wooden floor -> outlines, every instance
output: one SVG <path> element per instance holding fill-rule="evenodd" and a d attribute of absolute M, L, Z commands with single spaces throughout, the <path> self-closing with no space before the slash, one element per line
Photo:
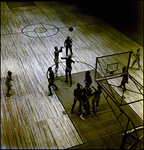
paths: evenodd
<path fill-rule="evenodd" d="M 143 47 L 142 47 L 100 19 L 81 12 L 76 5 L 70 5 L 63 2 L 35 2 L 36 7 L 15 7 L 14 9 L 10 9 L 5 2 L 1 2 L 1 148 L 58 148 L 66 148 L 81 144 L 84 142 L 82 140 L 54 91 L 53 91 L 53 96 L 48 97 L 49 92 L 48 89 L 48 82 L 46 76 L 47 69 L 54 64 L 54 47 L 57 46 L 59 47 L 64 45 L 64 42 L 67 36 L 71 37 L 73 41 L 73 54 L 74 52 L 73 60 L 78 61 L 73 66 L 72 74 L 92 69 L 95 67 L 95 63 L 96 57 L 111 54 L 122 52 L 131 51 L 135 53 L 138 46 L 141 50 L 141 59 L 140 64 L 143 69 Z M 6 97 L 6 90 L 5 81 L 8 70 L 11 70 L 13 79 L 12 93 L 12 97 Z M 143 71 L 131 69 L 129 72 L 137 80 L 143 85 Z M 142 101 L 137 103 L 137 107 L 132 106 L 134 110 L 138 115 L 139 117 L 143 118 L 143 104 Z M 65 71 L 65 63 L 61 63 L 58 72 L 59 76 L 64 75 Z M 74 28 L 74 32 L 69 32 L 68 28 L 72 26 Z M 60 55 L 60 57 L 65 57 L 65 49 Z M 133 56 L 131 61 L 135 60 Z M 133 101 L 133 99 L 129 99 L 128 100 Z"/>

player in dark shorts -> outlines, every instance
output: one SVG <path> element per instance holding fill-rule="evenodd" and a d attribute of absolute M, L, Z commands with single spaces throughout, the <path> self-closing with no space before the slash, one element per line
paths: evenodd
<path fill-rule="evenodd" d="M 54 74 L 54 72 L 53 72 L 51 67 L 48 68 L 49 74 L 49 78 L 48 79 L 49 85 L 48 86 L 50 94 L 47 96 L 51 96 L 52 95 L 51 86 L 54 86 L 56 91 L 57 89 L 58 91 L 58 87 L 54 84 L 55 79 Z"/>
<path fill-rule="evenodd" d="M 66 59 L 66 71 L 65 69 L 66 75 L 65 73 L 66 78 L 65 83 L 69 82 L 68 81 L 68 75 L 69 73 L 70 82 L 69 86 L 73 85 L 72 84 L 72 80 L 71 73 L 72 68 L 71 63 L 75 63 L 76 62 L 71 59 L 71 55 L 67 56 L 69 57 L 61 57 L 61 59 Z"/>
<path fill-rule="evenodd" d="M 85 76 L 85 80 L 84 81 L 87 87 L 91 87 L 90 86 L 92 82 L 91 75 L 90 76 L 90 71 L 86 71 Z"/>
<path fill-rule="evenodd" d="M 120 86 L 117 86 L 121 88 L 122 88 L 123 85 L 123 90 L 123 91 L 127 91 L 126 90 L 125 84 L 128 83 L 128 75 L 126 72 L 126 67 L 123 67 L 122 70 L 123 70 L 122 73 L 126 73 L 127 74 L 122 75 L 123 78 L 122 79 Z"/>
<path fill-rule="evenodd" d="M 73 54 L 72 51 L 72 40 L 68 37 L 70 36 L 68 36 L 64 43 L 64 45 L 66 48 L 66 56 L 68 56 L 68 49 L 70 49 L 71 55 Z"/>
<path fill-rule="evenodd" d="M 93 112 L 96 116 L 98 113 L 98 109 L 99 105 L 100 97 L 102 90 L 101 84 L 100 86 L 98 83 L 98 89 L 97 90 L 92 86 L 94 89 L 95 90 L 93 94 L 91 95 L 95 95 L 94 96 L 92 100 Z M 95 109 L 95 102 L 96 104 L 96 112 Z"/>
<path fill-rule="evenodd" d="M 77 83 L 77 88 L 74 89 L 74 102 L 72 106 L 71 113 L 73 113 L 74 108 L 77 101 L 79 101 L 79 110 L 78 114 L 81 114 L 82 108 L 82 90 L 84 90 L 80 87 L 83 87 L 79 84 L 81 83 Z"/>

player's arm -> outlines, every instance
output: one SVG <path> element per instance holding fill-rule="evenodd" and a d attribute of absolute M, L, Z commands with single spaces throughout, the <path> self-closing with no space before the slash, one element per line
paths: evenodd
<path fill-rule="evenodd" d="M 65 48 L 66 46 L 67 41 L 65 39 L 64 46 Z"/>
<path fill-rule="evenodd" d="M 58 50 L 59 53 L 63 51 L 62 50 L 64 47 L 61 46 L 59 52 Z"/>
<path fill-rule="evenodd" d="M 67 59 L 67 57 L 61 57 L 61 59 Z"/>
<path fill-rule="evenodd" d="M 71 62 L 75 63 L 75 61 L 71 59 Z"/>
<path fill-rule="evenodd" d="M 72 46 L 72 41 L 70 41 L 70 45 Z"/>

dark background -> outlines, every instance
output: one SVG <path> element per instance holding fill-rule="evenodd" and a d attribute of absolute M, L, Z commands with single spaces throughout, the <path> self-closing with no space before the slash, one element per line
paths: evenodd
<path fill-rule="evenodd" d="M 68 1 L 65 0 L 65 2 L 71 4 L 79 6 L 79 8 L 84 13 L 97 16 L 124 34 L 136 42 L 140 45 L 143 46 L 143 1 L 130 0 L 120 1 L 114 0 L 116 1 L 108 1 L 110 0 L 104 1 L 103 0 L 99 1 L 90 0 L 82 1 L 78 0 Z"/>
<path fill-rule="evenodd" d="M 142 25 L 143 19 L 142 14 L 143 16 L 143 1 L 129 0 L 131 1 L 124 0 L 126 1 L 108 1 L 110 0 L 105 1 L 101 0 L 102 1 L 91 1 L 85 0 L 87 1 L 73 1 L 76 3 L 81 6 L 85 8 L 85 11 L 96 15 L 103 18 L 104 19 L 109 20 L 114 19 L 123 21 L 127 19 L 130 20 L 131 20 L 141 25 Z"/>

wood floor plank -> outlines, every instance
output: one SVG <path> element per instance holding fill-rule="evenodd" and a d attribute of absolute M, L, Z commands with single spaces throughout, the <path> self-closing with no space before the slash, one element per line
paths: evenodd
<path fill-rule="evenodd" d="M 14 131 L 14 133 L 16 137 L 18 148 L 18 149 L 22 149 L 23 148 L 22 144 L 18 130 L 15 128 Z"/>
<path fill-rule="evenodd" d="M 15 125 L 14 128 L 16 128 L 22 126 L 22 123 L 20 115 L 17 109 L 16 103 L 16 99 L 13 99 L 12 102 L 11 106 L 12 108 L 12 114 L 14 118 Z"/>
<path fill-rule="evenodd" d="M 68 131 L 73 131 L 71 132 L 70 132 L 72 137 L 74 140 L 73 142 L 79 144 L 79 143 L 82 144 L 82 142 L 80 137 L 77 132 L 77 136 L 74 132 L 76 129 L 75 130 L 74 126 L 69 125 L 73 122 L 69 122 L 66 116 L 65 121 L 67 122 L 66 126 L 67 125 L 66 127 L 68 128 Z"/>
<path fill-rule="evenodd" d="M 1 103 L 1 131 L 5 132 L 6 131 L 6 127 L 7 121 L 5 108 L 4 107 L 6 106 L 2 106 L 5 104 Z"/>
<path fill-rule="evenodd" d="M 8 137 L 7 131 L 2 131 L 1 134 L 1 148 L 3 149 L 7 149 L 5 148 L 10 149 L 11 148 L 10 145 Z"/>
<path fill-rule="evenodd" d="M 31 149 L 35 149 L 35 145 L 34 147 L 35 144 L 33 140 L 33 138 L 30 133 L 29 130 L 29 126 L 23 126 L 24 133 L 26 138 L 25 140 L 27 143 L 27 147 L 29 147 Z"/>
<path fill-rule="evenodd" d="M 14 132 L 14 130 L 9 130 L 8 132 L 8 136 L 10 144 L 10 149 L 15 149 L 17 147 L 17 143 L 16 138 Z"/>
<path fill-rule="evenodd" d="M 51 131 L 49 127 L 46 122 L 47 122 L 45 119 L 44 124 L 42 127 L 42 129 L 46 137 L 46 142 L 48 146 L 48 147 L 53 148 L 58 148 L 58 146 L 54 137 L 54 136 Z"/>
<path fill-rule="evenodd" d="M 37 145 L 39 148 L 43 148 L 48 147 L 45 145 L 47 145 L 45 141 L 45 144 L 43 141 L 43 137 L 42 139 L 43 135 L 40 130 L 41 130 L 39 127 L 38 122 L 34 123 L 36 124 L 33 124 L 32 128 L 33 126 L 33 133 L 35 137 L 35 139 L 37 139 L 38 140 Z M 43 147 L 43 146 L 44 146 L 45 147 Z"/>
<path fill-rule="evenodd" d="M 28 146 L 28 142 L 26 132 L 28 132 L 24 130 L 26 130 L 23 125 L 20 129 L 17 129 L 17 134 L 16 132 L 17 140 L 21 140 L 20 141 L 21 144 L 23 149 L 26 149 Z"/>

